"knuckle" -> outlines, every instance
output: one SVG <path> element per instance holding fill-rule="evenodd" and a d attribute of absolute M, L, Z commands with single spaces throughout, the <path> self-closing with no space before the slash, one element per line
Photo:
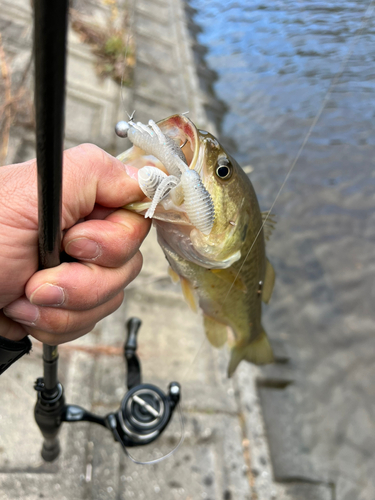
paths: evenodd
<path fill-rule="evenodd" d="M 124 292 L 122 289 L 110 302 L 108 305 L 108 310 L 105 315 L 104 317 L 109 315 L 116 311 L 121 305 L 123 301 L 124 296 Z"/>
<path fill-rule="evenodd" d="M 130 266 L 129 280 L 132 281 L 137 277 L 140 272 L 142 268 L 143 262 L 143 257 L 140 251 L 138 250 L 137 252 L 129 262 Z"/>
<path fill-rule="evenodd" d="M 104 152 L 99 148 L 99 147 L 94 144 L 90 143 L 84 143 L 75 147 L 76 151 L 81 151 L 87 155 L 91 157 L 95 157 Z"/>
<path fill-rule="evenodd" d="M 93 144 L 89 143 L 83 143 L 71 149 L 66 151 L 65 153 L 72 161 L 72 159 L 76 160 L 77 157 L 84 157 L 85 161 L 82 167 L 90 170 L 93 169 L 97 171 L 99 169 L 104 169 L 108 167 L 109 159 L 109 155 L 103 150 L 97 146 Z"/>
<path fill-rule="evenodd" d="M 139 235 L 140 231 L 138 225 L 131 221 L 127 221 L 124 225 L 124 230 L 123 232 L 124 236 L 127 240 L 131 240 L 132 244 L 136 243 L 139 247 L 138 239 L 139 241 Z"/>
<path fill-rule="evenodd" d="M 57 311 L 52 311 L 45 315 L 43 329 L 49 333 L 54 334 L 58 337 L 60 335 L 64 335 L 78 329 L 77 328 L 77 322 L 75 316 L 76 316 L 72 311 L 66 310 L 61 310 Z"/>
<path fill-rule="evenodd" d="M 115 304 L 114 302 L 115 311 L 121 305 L 124 299 L 124 294 L 125 296 L 124 290 L 121 290 L 115 298 Z"/>

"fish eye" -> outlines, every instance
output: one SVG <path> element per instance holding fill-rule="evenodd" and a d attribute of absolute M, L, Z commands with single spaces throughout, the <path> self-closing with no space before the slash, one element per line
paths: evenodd
<path fill-rule="evenodd" d="M 231 164 L 227 158 L 221 158 L 218 160 L 218 164 L 216 170 L 216 175 L 221 179 L 226 180 L 230 178 L 232 174 L 233 169 Z"/>

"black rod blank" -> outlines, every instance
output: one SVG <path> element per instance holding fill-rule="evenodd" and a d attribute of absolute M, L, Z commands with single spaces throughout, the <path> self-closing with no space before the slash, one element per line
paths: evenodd
<path fill-rule="evenodd" d="M 35 92 L 37 157 L 38 173 L 39 227 L 39 241 L 40 267 L 44 269 L 59 265 L 60 261 L 62 186 L 62 165 L 64 122 L 65 95 L 66 52 L 68 0 L 35 0 Z"/>
<path fill-rule="evenodd" d="M 35 14 L 34 29 L 35 81 L 36 142 L 38 180 L 39 258 L 39 268 L 44 269 L 60 265 L 61 227 L 62 187 L 62 164 L 65 108 L 66 45 L 67 41 L 68 9 L 69 0 L 35 0 L 34 5 Z M 54 391 L 57 385 L 57 347 L 44 345 L 44 371 L 45 387 L 47 391 Z"/>

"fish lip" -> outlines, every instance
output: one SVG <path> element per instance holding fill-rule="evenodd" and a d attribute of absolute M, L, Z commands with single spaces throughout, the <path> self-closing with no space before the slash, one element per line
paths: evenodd
<path fill-rule="evenodd" d="M 187 227 L 194 230 L 194 227 L 184 211 L 177 208 L 173 209 L 165 210 L 162 205 L 158 205 L 155 210 L 154 214 L 152 218 L 154 220 Z M 144 215 L 151 204 L 151 201 L 145 201 L 139 202 L 131 203 L 123 207 L 126 209 L 139 214 Z"/>

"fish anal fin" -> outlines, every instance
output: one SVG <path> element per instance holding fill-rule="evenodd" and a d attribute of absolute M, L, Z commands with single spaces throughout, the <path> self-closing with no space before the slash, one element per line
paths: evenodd
<path fill-rule="evenodd" d="M 263 211 L 265 212 L 261 212 L 261 213 L 263 224 L 264 238 L 268 241 L 275 227 L 277 221 L 275 219 L 276 215 L 271 213 L 268 211 Z"/>
<path fill-rule="evenodd" d="M 266 266 L 264 282 L 262 292 L 262 298 L 263 302 L 267 304 L 271 298 L 274 286 L 275 278 L 275 272 L 272 265 L 266 257 Z"/>
<path fill-rule="evenodd" d="M 208 340 L 213 347 L 219 348 L 223 346 L 227 340 L 228 335 L 227 326 L 223 324 L 218 322 L 212 318 L 204 314 L 204 326 L 206 335 Z"/>
<path fill-rule="evenodd" d="M 218 277 L 230 285 L 236 288 L 245 293 L 247 292 L 247 288 L 243 280 L 239 274 L 234 270 L 230 268 L 225 269 L 211 269 L 210 271 Z"/>
<path fill-rule="evenodd" d="M 170 276 L 173 283 L 178 283 L 180 280 L 180 276 L 169 266 L 167 271 L 169 276 Z"/>
<path fill-rule="evenodd" d="M 185 299 L 193 311 L 193 312 L 197 312 L 198 311 L 198 307 L 197 300 L 191 285 L 189 281 L 182 277 L 180 279 L 182 291 Z"/>
<path fill-rule="evenodd" d="M 243 360 L 259 365 L 267 364 L 273 362 L 274 358 L 271 346 L 267 337 L 266 332 L 262 330 L 261 334 L 249 344 L 243 347 L 238 346 L 234 346 L 231 351 L 231 356 L 228 368 L 228 377 L 231 377 L 239 364 Z"/>

